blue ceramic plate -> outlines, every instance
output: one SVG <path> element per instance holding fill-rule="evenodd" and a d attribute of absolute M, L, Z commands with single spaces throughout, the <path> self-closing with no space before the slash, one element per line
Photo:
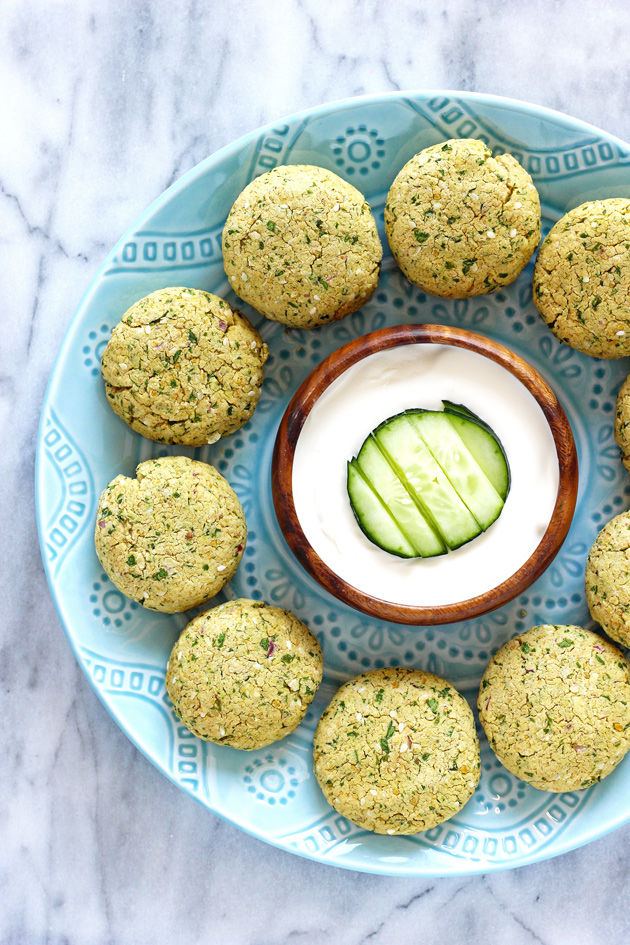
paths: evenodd
<path fill-rule="evenodd" d="M 482 781 L 470 802 L 452 820 L 414 837 L 381 837 L 361 830 L 327 806 L 314 778 L 311 759 L 313 729 L 322 710 L 341 681 L 367 669 L 389 665 L 415 666 L 444 676 L 474 701 L 476 685 L 491 654 L 516 632 L 542 622 L 591 624 L 582 589 L 586 554 L 600 526 L 629 505 L 630 486 L 612 436 L 615 394 L 628 369 L 626 362 L 594 360 L 560 344 L 544 326 L 531 300 L 532 264 L 510 286 L 491 295 L 458 301 L 439 300 L 410 285 L 394 264 L 382 231 L 384 199 L 396 172 L 419 149 L 451 137 L 480 137 L 496 152 L 509 151 L 529 170 L 541 194 L 545 232 L 564 212 L 588 199 L 630 195 L 630 157 L 626 144 L 590 126 L 542 108 L 488 96 L 457 93 L 398 93 L 346 101 L 313 109 L 246 136 L 198 165 L 156 200 L 111 252 L 80 305 L 64 340 L 49 383 L 39 431 L 37 473 L 38 520 L 43 557 L 54 601 L 76 657 L 104 704 L 134 744 L 173 782 L 211 811 L 256 836 L 286 850 L 343 867 L 393 875 L 430 876 L 484 872 L 521 865 L 568 851 L 630 820 L 630 756 L 604 782 L 582 793 L 553 794 L 537 791 L 514 778 L 499 764 L 482 736 Z M 360 615 L 330 596 L 303 571 L 289 552 L 274 516 L 270 488 L 270 462 L 275 433 L 285 407 L 300 382 L 323 357 L 351 339 L 383 326 L 411 322 L 459 325 L 502 342 L 530 361 L 554 388 L 571 421 L 579 452 L 580 484 L 575 520 L 564 546 L 547 572 L 524 595 L 486 617 L 439 628 L 405 628 Z M 195 450 L 162 447 L 132 432 L 108 407 L 98 363 L 113 326 L 131 303 L 157 288 L 182 285 L 203 288 L 236 303 L 221 265 L 221 230 L 235 197 L 252 178 L 281 163 L 317 164 L 333 170 L 365 192 L 380 225 L 386 255 L 378 289 L 368 304 L 342 321 L 311 332 L 285 329 L 239 303 L 268 344 L 270 353 L 262 395 L 254 417 L 242 430 L 214 445 Z M 169 616 L 146 611 L 117 591 L 100 569 L 92 543 L 97 496 L 118 472 L 131 476 L 140 461 L 175 452 L 213 463 L 236 489 L 245 510 L 250 533 L 245 557 L 226 595 L 261 599 L 296 612 L 319 637 L 325 656 L 325 680 L 304 722 L 294 734 L 267 749 L 249 753 L 205 743 L 192 736 L 174 717 L 165 689 L 165 665 L 175 638 L 193 614 Z"/>

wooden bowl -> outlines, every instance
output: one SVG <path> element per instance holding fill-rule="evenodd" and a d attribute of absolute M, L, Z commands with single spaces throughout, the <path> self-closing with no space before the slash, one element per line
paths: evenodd
<path fill-rule="evenodd" d="M 533 367 L 507 348 L 486 338 L 462 329 L 436 325 L 403 325 L 375 331 L 343 346 L 325 359 L 301 384 L 284 413 L 276 438 L 272 462 L 272 489 L 274 505 L 280 527 L 290 548 L 305 570 L 329 592 L 353 608 L 375 617 L 403 624 L 418 625 L 435 625 L 466 620 L 496 609 L 520 594 L 544 572 L 558 552 L 568 532 L 575 508 L 578 485 L 577 454 L 570 424 L 553 391 Z M 556 449 L 559 477 L 557 496 L 550 521 L 540 542 L 526 562 L 506 580 L 484 593 L 455 603 L 432 606 L 418 606 L 381 599 L 358 589 L 335 573 L 314 550 L 305 535 L 297 515 L 293 495 L 293 464 L 298 439 L 308 416 L 321 394 L 347 369 L 368 356 L 393 347 L 419 344 L 449 345 L 468 349 L 499 364 L 521 382 L 538 403 L 547 421 Z"/>

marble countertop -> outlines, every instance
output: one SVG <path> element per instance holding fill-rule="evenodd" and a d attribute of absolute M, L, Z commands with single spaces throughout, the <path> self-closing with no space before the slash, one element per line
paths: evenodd
<path fill-rule="evenodd" d="M 245 835 L 197 806 L 145 761 L 111 719 L 82 675 L 61 629 L 44 577 L 34 521 L 33 474 L 36 431 L 44 391 L 58 346 L 75 308 L 111 246 L 147 205 L 186 170 L 239 135 L 293 111 L 343 97 L 397 89 L 445 88 L 494 92 L 560 109 L 630 140 L 627 61 L 630 27 L 625 0 L 498 3 L 487 0 L 459 0 L 433 5 L 412 0 L 274 0 L 224 0 L 139 3 L 6 0 L 0 22 L 0 221 L 0 361 L 2 580 L 0 848 L 0 941 L 1 945 L 196 942 L 269 945 L 336 943 L 499 942 L 507 945 L 620 942 L 629 941 L 630 827 L 557 859 L 515 871 L 465 879 L 429 880 L 393 879 L 347 872 L 288 855 Z"/>

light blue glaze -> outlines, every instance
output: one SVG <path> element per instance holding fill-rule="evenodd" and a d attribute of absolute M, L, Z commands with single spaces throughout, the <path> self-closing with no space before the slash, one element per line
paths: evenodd
<path fill-rule="evenodd" d="M 436 300 L 410 285 L 393 263 L 382 229 L 385 193 L 399 169 L 418 149 L 450 137 L 481 137 L 494 150 L 512 152 L 532 174 L 543 201 L 544 233 L 566 210 L 595 197 L 630 196 L 630 155 L 625 144 L 590 126 L 542 108 L 491 96 L 438 92 L 391 94 L 340 102 L 302 113 L 249 135 L 202 162 L 165 192 L 118 242 L 86 294 L 64 339 L 48 386 L 39 432 L 36 481 L 40 541 L 52 595 L 76 657 L 101 699 L 126 734 L 163 773 L 203 805 L 251 834 L 292 852 L 347 868 L 396 875 L 454 875 L 508 868 L 549 857 L 583 844 L 630 820 L 630 760 L 588 792 L 555 795 L 533 790 L 502 769 L 482 736 L 482 780 L 474 796 L 456 818 L 412 838 L 380 837 L 360 830 L 329 808 L 315 782 L 311 761 L 312 735 L 318 716 L 340 682 L 365 669 L 390 665 L 416 666 L 443 675 L 475 701 L 475 688 L 491 654 L 515 633 L 541 622 L 592 624 L 583 595 L 585 555 L 601 525 L 629 505 L 630 486 L 613 439 L 614 399 L 628 368 L 626 361 L 597 361 L 561 345 L 545 328 L 531 300 L 531 263 L 514 284 L 491 295 L 463 301 Z M 571 421 L 579 453 L 580 481 L 576 516 L 564 546 L 547 572 L 524 595 L 487 617 L 441 628 L 408 628 L 368 618 L 337 602 L 306 575 L 288 550 L 275 519 L 270 492 L 270 460 L 276 429 L 291 395 L 315 364 L 344 343 L 378 327 L 409 322 L 460 325 L 502 342 L 530 361 L 554 388 Z M 182 285 L 207 289 L 236 304 L 221 264 L 221 230 L 231 203 L 249 180 L 279 163 L 313 163 L 332 169 L 365 192 L 377 218 L 386 254 L 376 295 L 361 310 L 338 323 L 313 331 L 287 331 L 238 302 L 270 347 L 262 398 L 253 419 L 237 434 L 203 449 L 164 448 L 132 432 L 108 407 L 98 364 L 112 327 L 131 303 L 159 287 Z M 323 645 L 326 667 L 323 687 L 296 733 L 263 751 L 248 753 L 210 745 L 193 737 L 174 717 L 164 686 L 165 664 L 176 635 L 194 614 L 167 616 L 146 611 L 120 594 L 101 572 L 93 547 L 94 513 L 99 492 L 117 473 L 133 474 L 137 462 L 167 453 L 185 453 L 212 463 L 230 480 L 244 506 L 250 532 L 245 557 L 228 590 L 230 596 L 255 597 L 292 610 L 308 623 Z"/>

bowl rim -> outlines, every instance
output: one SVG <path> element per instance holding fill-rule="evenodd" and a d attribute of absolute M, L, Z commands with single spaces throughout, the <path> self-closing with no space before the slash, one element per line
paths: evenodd
<path fill-rule="evenodd" d="M 326 357 L 304 380 L 293 396 L 282 417 L 274 445 L 271 471 L 273 504 L 280 528 L 292 552 L 307 573 L 335 597 L 353 608 L 371 616 L 401 624 L 427 626 L 458 622 L 480 616 L 505 604 L 527 589 L 546 569 L 557 554 L 569 530 L 575 509 L 578 489 L 578 467 L 577 452 L 569 420 L 551 387 L 533 366 L 507 347 L 487 337 L 456 327 L 431 324 L 409 324 L 388 327 L 369 333 L 344 345 Z M 552 433 L 558 462 L 559 480 L 555 504 L 548 526 L 533 553 L 514 574 L 496 586 L 474 597 L 453 603 L 430 606 L 403 604 L 373 596 L 355 587 L 333 571 L 313 549 L 300 525 L 293 498 L 293 463 L 298 439 L 308 416 L 321 395 L 339 377 L 355 364 L 377 352 L 410 344 L 444 344 L 467 349 L 492 360 L 507 370 L 523 384 L 540 406 Z"/>

